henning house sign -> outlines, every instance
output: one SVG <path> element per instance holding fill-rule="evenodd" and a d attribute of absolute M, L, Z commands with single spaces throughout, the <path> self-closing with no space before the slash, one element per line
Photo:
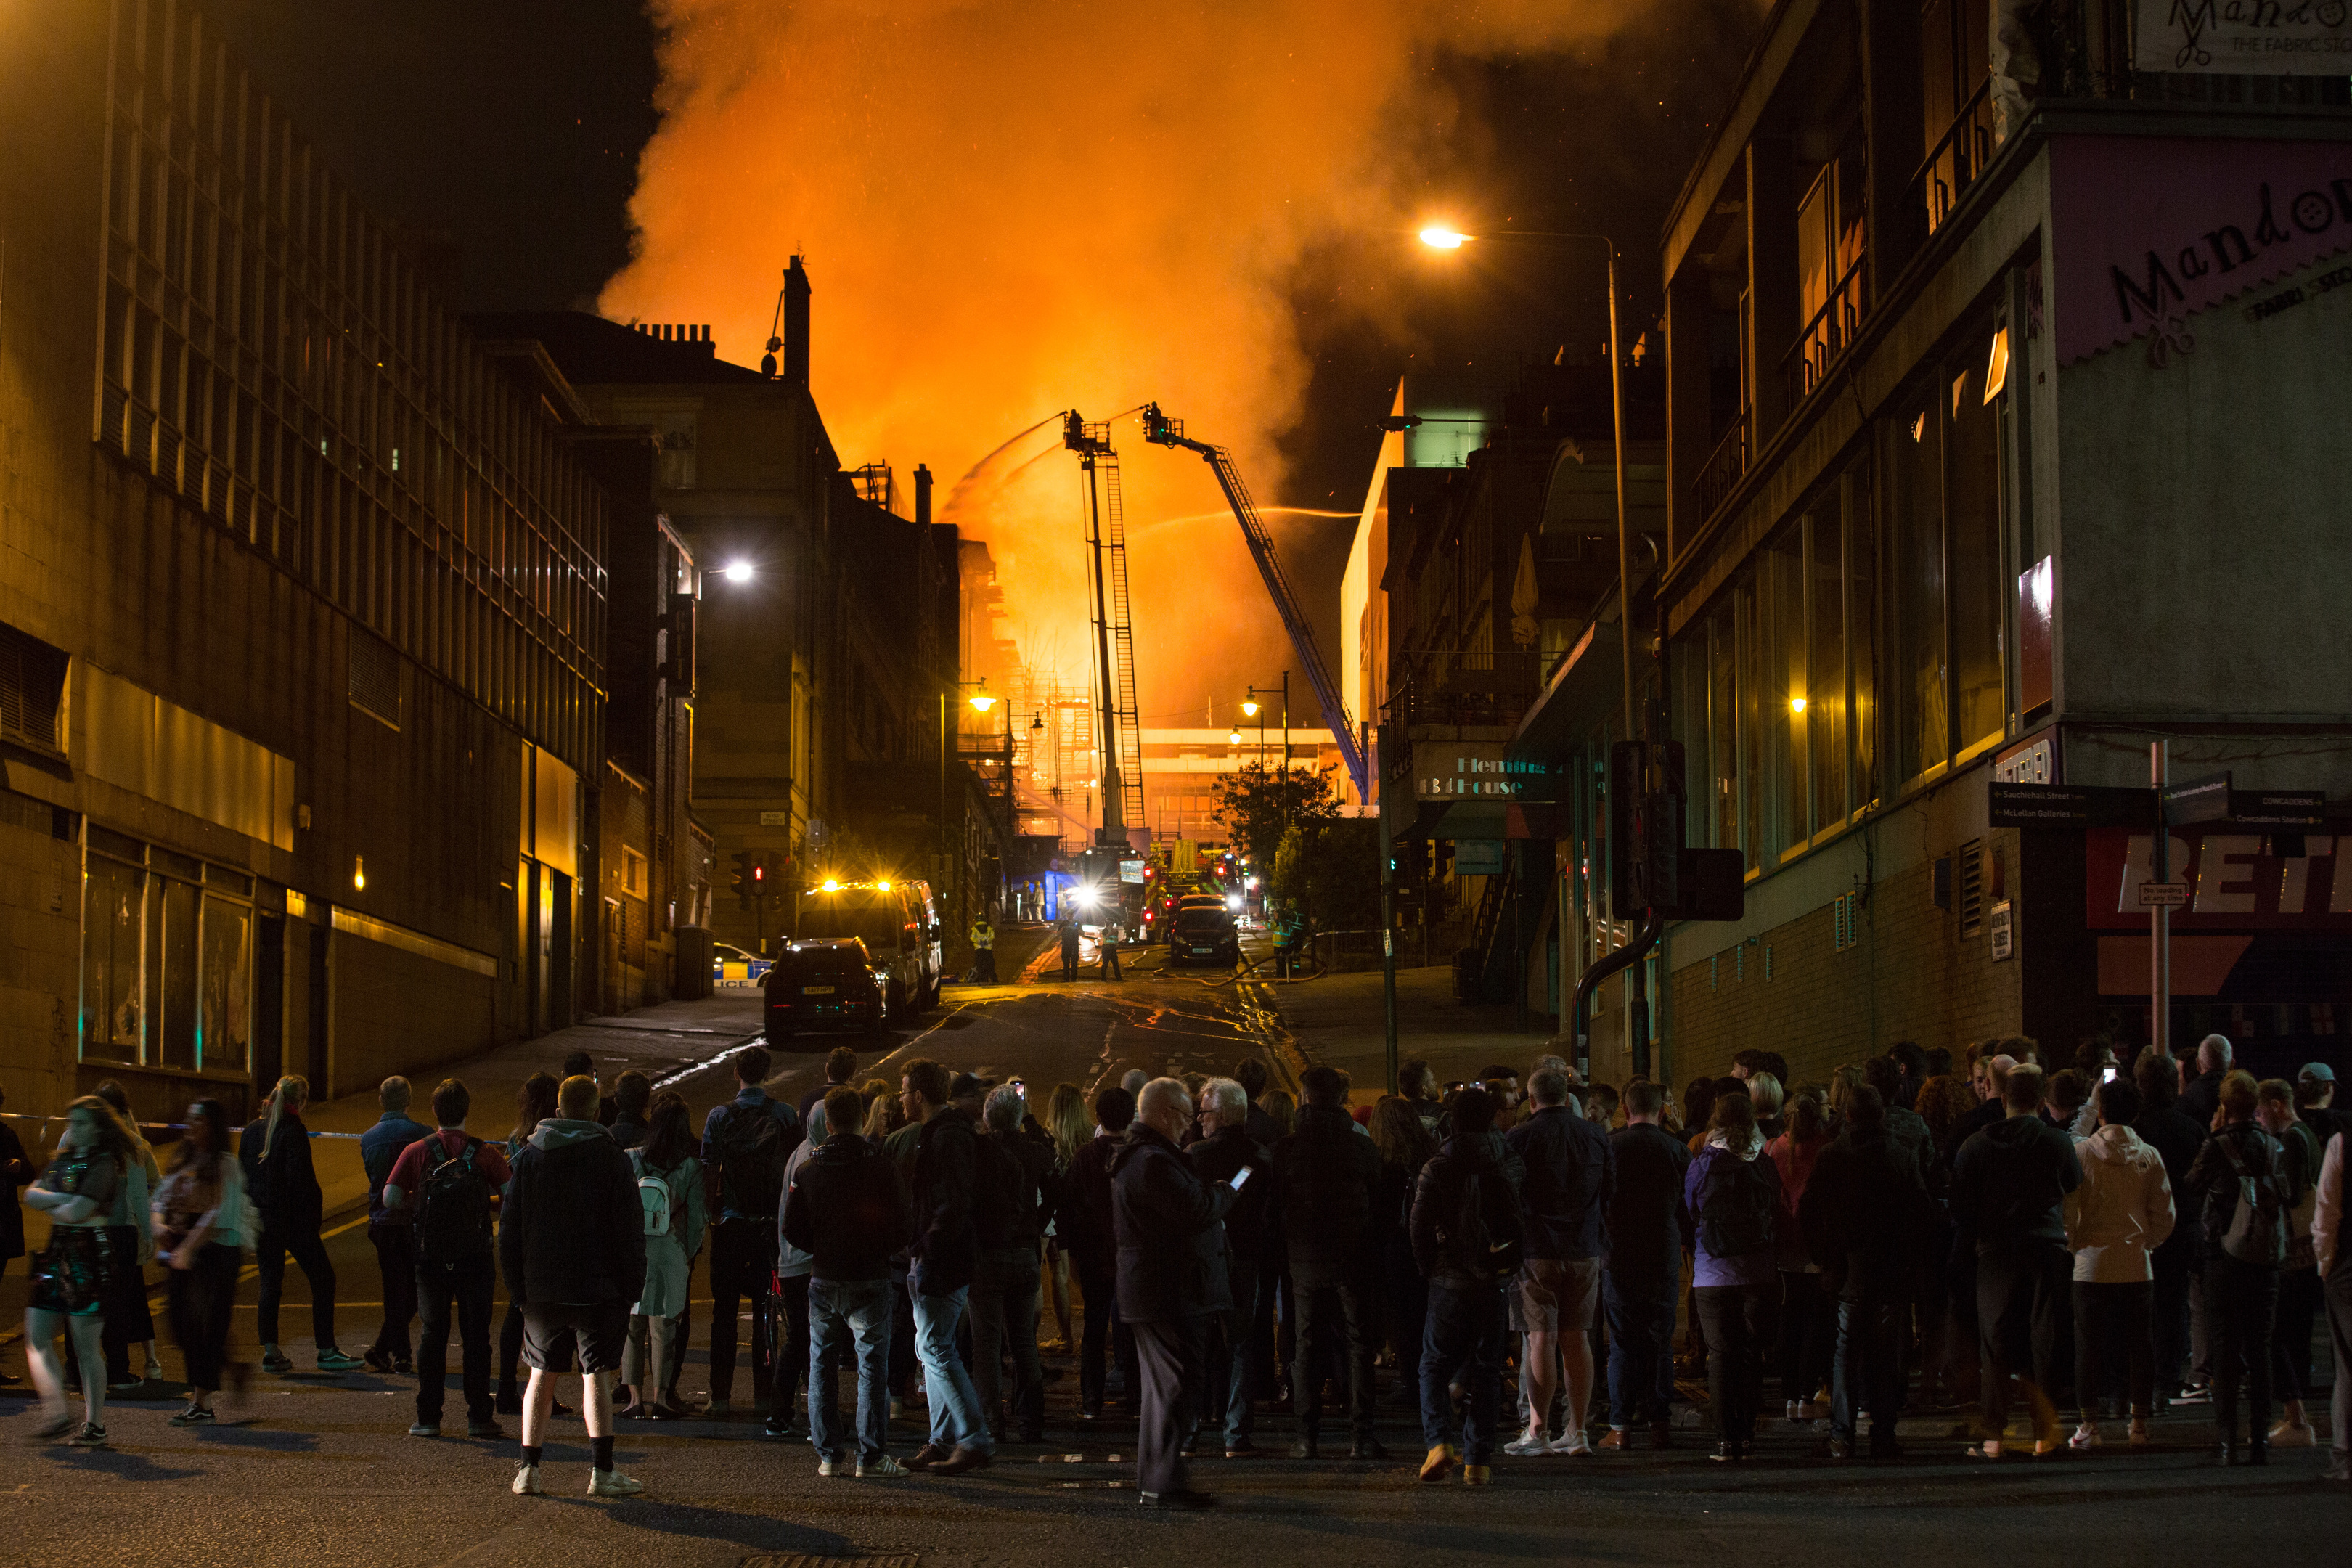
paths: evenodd
<path fill-rule="evenodd" d="M 1538 800 L 1551 800 L 1553 767 L 1543 762 L 1506 758 L 1504 742 L 1416 742 L 1413 746 L 1416 799 L 1423 802 Z"/>

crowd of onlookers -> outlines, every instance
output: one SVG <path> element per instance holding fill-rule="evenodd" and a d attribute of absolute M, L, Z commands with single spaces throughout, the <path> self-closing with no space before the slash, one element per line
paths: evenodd
<path fill-rule="evenodd" d="M 105 1397 L 161 1377 L 144 1264 L 158 1263 L 190 1394 L 172 1425 L 203 1426 L 247 1377 L 228 1340 L 242 1264 L 257 1264 L 261 1369 L 290 1371 L 277 1331 L 287 1260 L 307 1275 L 318 1366 L 416 1377 L 415 1435 L 441 1435 L 453 1330 L 468 1436 L 503 1439 L 502 1415 L 521 1417 L 516 1491 L 535 1492 L 559 1376 L 577 1368 L 595 1496 L 641 1491 L 612 1461 L 616 1421 L 727 1415 L 740 1358 L 768 1436 L 812 1442 L 824 1475 L 959 1474 L 1045 1435 L 1048 1353 L 1075 1356 L 1076 1422 L 1135 1418 L 1144 1500 L 1197 1507 L 1186 1455 L 1253 1456 L 1261 1417 L 1284 1417 L 1291 1457 L 1381 1459 L 1381 1394 L 1418 1415 L 1424 1480 L 1488 1481 L 1494 1456 L 1575 1458 L 1677 1443 L 1675 1405 L 1702 1378 L 1714 1459 L 1746 1461 L 1777 1417 L 1830 1459 L 1898 1458 L 1904 1411 L 1978 1408 L 1977 1460 L 2148 1445 L 2151 1418 L 2177 1403 L 2210 1403 L 2216 1460 L 2265 1464 L 2272 1447 L 2314 1444 L 2312 1339 L 2324 1301 L 2338 1363 L 2352 1351 L 2352 1264 L 2341 1250 L 2344 1148 L 2330 1068 L 2257 1083 L 2217 1035 L 2189 1063 L 2089 1040 L 2063 1066 L 2021 1037 L 1947 1052 L 1909 1046 L 1803 1082 L 1771 1051 L 1744 1051 L 1723 1079 L 1588 1085 L 1558 1056 L 1448 1085 L 1412 1060 L 1393 1094 L 1357 1105 L 1343 1073 L 1311 1066 L 1286 1092 L 1264 1068 L 1042 1090 L 918 1060 L 860 1086 L 853 1050 L 830 1055 L 824 1085 L 794 1104 L 770 1097 L 764 1048 L 733 1054 L 738 1091 L 695 1127 L 686 1100 L 632 1071 L 604 1088 L 583 1058 L 526 1081 L 507 1138 L 475 1136 L 466 1086 L 445 1080 L 418 1121 L 406 1080 L 391 1079 L 361 1149 L 386 1310 L 362 1355 L 341 1351 L 301 1079 L 285 1079 L 248 1125 L 200 1100 L 159 1156 L 116 1085 L 75 1102 L 42 1170 L 0 1122 L 0 1173 L 49 1219 L 26 1322 L 46 1434 L 101 1445 Z M 698 1262 L 709 1279 L 708 1394 L 683 1394 Z M 2329 1476 L 2346 1479 L 2348 1380 L 2336 1378 Z M 920 1404 L 928 1441 L 894 1457 L 888 1424 Z M 25 1250 L 15 1201 L 0 1219 L 0 1258 Z"/>

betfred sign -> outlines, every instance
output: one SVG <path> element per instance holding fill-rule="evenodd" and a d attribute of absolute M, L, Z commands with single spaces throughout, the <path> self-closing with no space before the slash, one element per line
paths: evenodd
<path fill-rule="evenodd" d="M 2295 844 L 2217 826 L 2213 830 L 2193 827 L 2173 829 L 2169 849 L 2169 880 L 2186 889 L 2185 900 L 2172 909 L 2171 929 L 2176 931 L 2352 931 L 2352 836 L 2301 835 L 2302 855 L 2279 855 L 2265 851 Z M 2153 834 L 2095 827 L 2086 834 L 2086 924 L 2093 929 L 2146 931 L 2149 917 L 2141 889 L 2152 881 Z M 2171 895 L 2158 892 L 2147 901 L 2168 900 Z"/>

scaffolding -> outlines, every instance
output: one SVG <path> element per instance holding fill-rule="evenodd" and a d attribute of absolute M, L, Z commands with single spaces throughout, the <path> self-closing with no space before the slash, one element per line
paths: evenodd
<path fill-rule="evenodd" d="M 1073 410 L 1065 416 L 1065 445 L 1079 456 L 1086 496 L 1089 591 L 1092 597 L 1097 705 L 1101 752 L 1100 790 L 1102 805 L 1101 843 L 1128 843 L 1131 829 L 1141 828 L 1144 812 L 1139 702 L 1137 694 L 1120 479 L 1117 455 L 1109 441 L 1109 424 L 1088 424 Z"/>

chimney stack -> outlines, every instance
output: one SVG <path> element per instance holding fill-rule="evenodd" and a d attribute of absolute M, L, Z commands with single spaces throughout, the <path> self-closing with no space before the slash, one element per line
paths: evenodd
<path fill-rule="evenodd" d="M 809 342 L 811 286 L 800 255 L 792 256 L 785 276 L 783 321 L 784 357 L 782 375 L 787 383 L 804 387 L 809 384 L 810 362 Z"/>
<path fill-rule="evenodd" d="M 927 465 L 919 465 L 914 472 L 915 489 L 915 521 L 920 527 L 929 529 L 932 518 L 931 497 L 933 477 Z"/>

